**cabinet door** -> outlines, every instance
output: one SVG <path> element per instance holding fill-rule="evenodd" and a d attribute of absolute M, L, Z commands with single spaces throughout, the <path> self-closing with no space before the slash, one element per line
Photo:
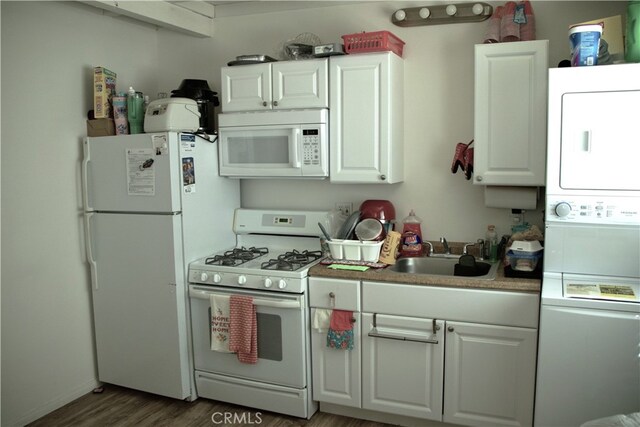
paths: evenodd
<path fill-rule="evenodd" d="M 314 108 L 328 108 L 328 63 L 327 59 L 316 60 L 294 61 L 280 62 L 272 64 L 273 81 L 273 109 Z"/>
<path fill-rule="evenodd" d="M 221 101 L 221 107 L 223 112 L 241 111 L 264 110 L 271 109 L 271 64 L 255 64 L 230 67 L 223 67 L 221 71 L 221 86 L 222 90 Z"/>
<path fill-rule="evenodd" d="M 545 178 L 548 52 L 548 40 L 536 41 L 475 45 L 475 124 L 474 183 L 484 185 L 527 186 L 544 186 Z"/>
<path fill-rule="evenodd" d="M 330 136 L 330 178 L 332 182 L 345 183 L 394 183 L 403 181 L 403 67 L 402 60 L 396 54 L 388 53 L 349 55 L 330 58 L 330 117 L 331 121 Z"/>
<path fill-rule="evenodd" d="M 446 344 L 444 417 L 443 421 L 457 424 L 477 426 L 527 426 L 532 424 L 536 360 L 536 349 L 537 331 L 533 329 L 451 322 L 447 322 Z"/>
<path fill-rule="evenodd" d="M 374 315 L 370 313 L 362 313 L 363 369 L 362 407 L 366 409 L 433 420 L 442 421 L 442 394 L 444 351 L 444 321 L 436 321 L 437 331 L 433 333 L 434 323 L 433 319 L 428 319 L 383 315 Z"/>
<path fill-rule="evenodd" d="M 355 342 L 353 350 L 341 350 L 327 347 L 327 331 L 312 330 L 312 364 L 313 386 L 313 400 L 353 407 L 361 407 L 361 363 L 360 313 L 354 313 L 354 338 Z"/>

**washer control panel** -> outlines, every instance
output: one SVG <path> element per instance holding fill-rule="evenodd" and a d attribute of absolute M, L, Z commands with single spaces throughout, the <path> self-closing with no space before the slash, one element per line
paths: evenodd
<path fill-rule="evenodd" d="M 547 195 L 546 221 L 550 221 L 583 223 L 616 224 L 640 224 L 640 199 L 634 198 L 615 198 L 575 196 L 557 196 Z"/>

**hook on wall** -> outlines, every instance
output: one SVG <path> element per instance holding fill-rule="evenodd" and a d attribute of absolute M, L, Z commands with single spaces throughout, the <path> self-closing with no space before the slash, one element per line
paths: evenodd
<path fill-rule="evenodd" d="M 431 25 L 470 22 L 480 22 L 489 18 L 493 12 L 493 7 L 487 3 L 481 2 L 463 3 L 445 5 L 399 9 L 393 13 L 391 19 L 393 24 L 403 27 L 426 25 Z"/>

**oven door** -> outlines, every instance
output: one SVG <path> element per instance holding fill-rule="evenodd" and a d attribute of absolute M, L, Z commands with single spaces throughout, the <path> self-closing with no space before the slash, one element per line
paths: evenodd
<path fill-rule="evenodd" d="M 308 336 L 305 332 L 306 328 L 305 314 L 307 309 L 304 294 L 288 294 L 204 286 L 190 285 L 189 289 L 194 352 L 194 362 L 196 370 L 226 375 L 269 383 L 300 388 L 306 387 L 305 361 Z M 254 364 L 247 364 L 239 362 L 236 354 L 211 351 L 210 312 L 210 294 L 223 295 L 241 295 L 254 297 L 257 319 L 258 362 Z"/>
<path fill-rule="evenodd" d="M 220 175 L 225 176 L 250 177 L 298 177 L 302 176 L 302 162 L 300 150 L 301 129 L 299 125 L 270 125 L 261 126 L 220 127 Z"/>

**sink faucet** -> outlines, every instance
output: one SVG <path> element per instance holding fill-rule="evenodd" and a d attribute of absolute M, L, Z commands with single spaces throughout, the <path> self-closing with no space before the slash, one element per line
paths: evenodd
<path fill-rule="evenodd" d="M 451 253 L 450 250 L 447 240 L 443 237 L 442 238 L 441 236 L 440 241 L 443 245 L 444 251 L 445 254 L 449 254 Z"/>

